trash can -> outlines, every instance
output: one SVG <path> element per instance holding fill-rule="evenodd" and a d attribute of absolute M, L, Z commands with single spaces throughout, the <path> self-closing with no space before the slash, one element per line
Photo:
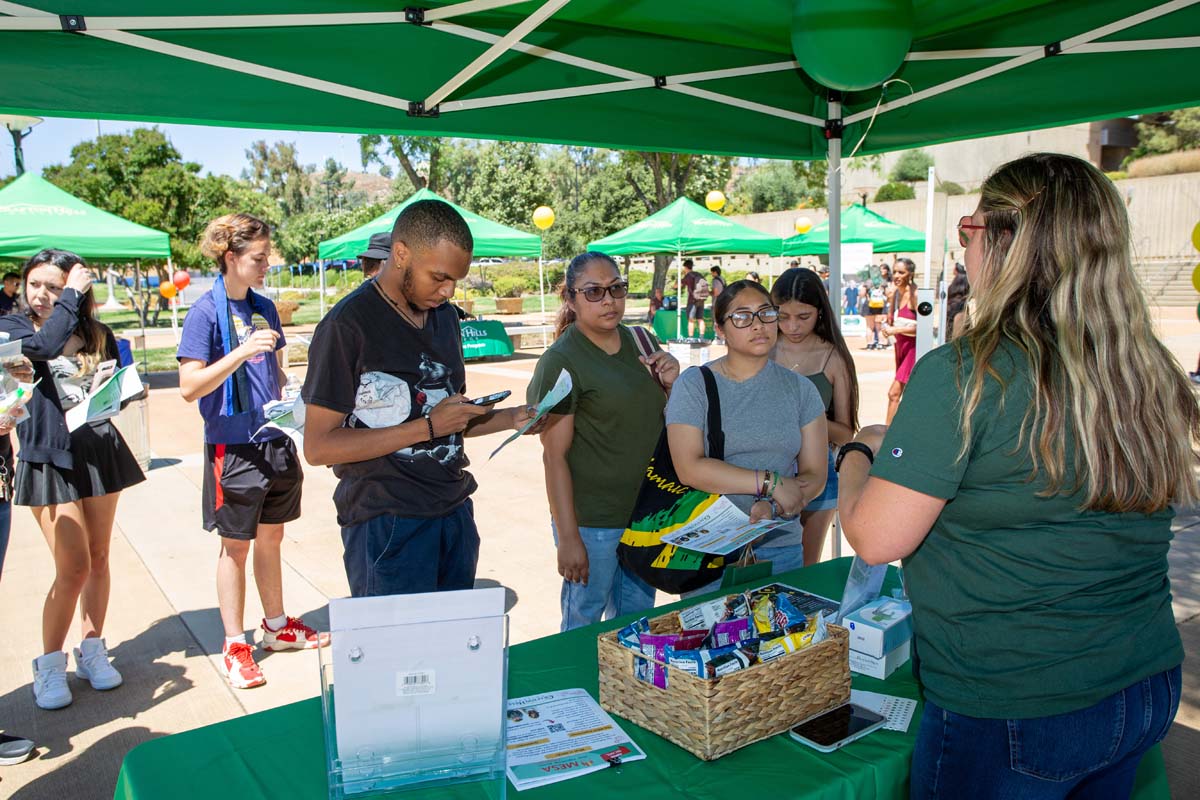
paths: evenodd
<path fill-rule="evenodd" d="M 144 471 L 149 469 L 151 458 L 151 453 L 148 423 L 149 415 L 149 395 L 143 398 L 131 401 L 119 414 L 113 421 L 125 440 L 139 464 Z"/>

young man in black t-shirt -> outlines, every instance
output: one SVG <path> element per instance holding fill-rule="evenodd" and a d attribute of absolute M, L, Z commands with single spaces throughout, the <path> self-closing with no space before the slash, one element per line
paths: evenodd
<path fill-rule="evenodd" d="M 3 285 L 0 291 L 0 315 L 14 313 L 19 310 L 18 301 L 18 294 L 20 287 L 21 277 L 19 273 L 9 271 L 3 275 Z"/>
<path fill-rule="evenodd" d="M 522 427 L 533 415 L 526 405 L 497 410 L 468 404 L 458 316 L 449 302 L 457 282 L 468 274 L 474 240 L 464 220 L 450 205 L 434 199 L 410 204 L 397 218 L 392 232 L 390 257 L 378 274 L 336 305 L 316 328 L 309 353 L 309 367 L 302 395 L 306 407 L 304 455 L 312 465 L 331 465 L 339 481 L 334 496 L 344 544 L 344 561 L 353 597 L 473 588 L 479 545 L 470 496 L 476 487 L 463 447 L 463 438 Z"/>

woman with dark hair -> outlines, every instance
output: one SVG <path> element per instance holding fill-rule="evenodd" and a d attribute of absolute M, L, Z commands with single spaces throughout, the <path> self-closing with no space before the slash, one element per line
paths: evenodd
<path fill-rule="evenodd" d="M 123 678 L 111 664 L 102 634 L 110 595 L 109 551 L 113 523 L 121 491 L 144 480 L 144 475 L 120 433 L 109 420 L 86 423 L 69 432 L 64 412 L 84 401 L 104 375 L 97 375 L 100 363 L 119 358 L 113 333 L 96 318 L 91 272 L 76 254 L 50 248 L 31 257 L 24 267 L 26 313 L 0 317 L 0 330 L 22 341 L 22 354 L 32 361 L 37 385 L 27 407 L 31 418 L 16 428 L 20 447 L 13 504 L 30 506 L 55 560 L 56 575 L 45 601 L 42 620 L 43 654 L 33 661 L 35 702 L 43 709 L 63 708 L 73 700 L 66 678 L 67 654 L 62 650 L 78 604 L 81 617 L 81 644 L 74 650 L 77 676 L 101 691 L 119 687 Z"/>
<path fill-rule="evenodd" d="M 955 276 L 947 288 L 945 301 L 947 305 L 946 322 L 947 330 L 944 339 L 949 342 L 961 334 L 962 322 L 958 316 L 965 310 L 970 289 L 964 265 L 956 262 L 954 266 Z"/>
<path fill-rule="evenodd" d="M 596 251 L 574 257 L 566 269 L 555 342 L 540 358 L 527 391 L 527 402 L 536 403 L 551 389 L 564 369 L 572 378 L 571 394 L 552 410 L 541 437 L 547 491 L 561 583 L 562 631 L 654 607 L 655 590 L 618 565 L 616 549 L 633 509 L 646 468 L 662 430 L 665 398 L 679 373 L 678 361 L 664 351 L 643 352 L 633 332 L 621 323 L 628 289 L 613 258 Z"/>
<path fill-rule="evenodd" d="M 714 322 L 727 343 L 727 355 L 709 364 L 719 395 L 725 459 L 710 458 L 706 452 L 708 399 L 701 368 L 687 369 L 676 384 L 667 406 L 667 430 L 672 459 L 680 480 L 697 489 L 725 495 L 752 519 L 794 518 L 824 490 L 827 470 L 828 436 L 824 405 L 813 383 L 770 358 L 777 341 L 779 311 L 764 286 L 745 279 L 730 284 L 714 305 Z M 757 558 L 773 562 L 776 573 L 804 566 L 803 537 L 799 524 L 792 523 L 773 530 L 754 547 Z"/>
<path fill-rule="evenodd" d="M 913 606 L 914 666 L 926 702 L 913 753 L 910 794 L 914 798 L 1129 798 L 1142 756 L 1167 734 L 1180 704 L 1183 648 L 1172 610 L 1168 560 L 1174 505 L 1193 508 L 1200 499 L 1195 473 L 1200 435 L 1200 409 L 1182 368 L 1158 337 L 1133 259 L 1125 199 L 1101 171 L 1077 157 L 1042 152 L 1005 164 L 983 182 L 978 208 L 958 226 L 975 305 L 965 334 L 918 361 L 892 427 L 868 426 L 840 451 L 840 517 L 855 551 L 872 565 L 903 559 L 905 583 Z"/>
<path fill-rule="evenodd" d="M 895 356 L 896 370 L 894 380 L 888 392 L 887 424 L 891 423 L 899 406 L 904 390 L 916 361 L 917 291 L 914 280 L 915 265 L 909 258 L 898 258 L 895 263 L 893 283 L 894 289 L 891 301 L 891 311 L 883 330 L 886 335 L 895 339 Z"/>
<path fill-rule="evenodd" d="M 218 266 L 219 274 L 211 290 L 196 300 L 186 317 L 178 350 L 180 391 L 185 402 L 197 401 L 204 423 L 203 528 L 217 533 L 220 543 L 216 575 L 217 601 L 224 630 L 223 673 L 233 688 L 247 689 L 267 682 L 244 635 L 246 563 L 253 550 L 254 576 L 265 616 L 261 623 L 263 649 L 274 651 L 315 648 L 327 641 L 301 619 L 285 613 L 282 583 L 281 552 L 285 524 L 300 517 L 303 474 L 294 442 L 279 430 L 263 430 L 265 405 L 279 400 L 286 381 L 279 354 L 285 343 L 275 304 L 253 290 L 264 285 L 271 245 L 269 226 L 248 214 L 229 214 L 210 221 L 205 230 L 200 250 Z"/>
<path fill-rule="evenodd" d="M 852 439 L 858 428 L 858 390 L 856 370 L 851 354 L 836 323 L 836 317 L 820 277 L 809 269 L 795 268 L 784 272 L 772 287 L 772 299 L 779 310 L 779 338 L 772 355 L 776 362 L 809 379 L 818 391 L 825 409 L 830 445 L 839 446 Z M 837 475 L 833 467 L 833 450 L 828 450 L 826 482 L 824 492 L 805 507 L 800 517 L 803 533 L 805 566 L 817 563 L 821 557 L 826 536 L 837 507 Z"/>

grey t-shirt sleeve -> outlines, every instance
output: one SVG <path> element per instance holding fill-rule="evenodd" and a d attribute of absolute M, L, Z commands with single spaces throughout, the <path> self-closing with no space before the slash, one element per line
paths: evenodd
<path fill-rule="evenodd" d="M 690 367 L 677 378 L 672 388 L 670 397 L 666 406 L 665 419 L 667 425 L 676 424 L 690 425 L 706 433 L 708 406 L 707 395 L 703 378 L 699 367 Z"/>
<path fill-rule="evenodd" d="M 802 428 L 825 414 L 825 407 L 815 386 L 807 377 L 797 375 L 799 387 L 798 400 L 800 425 Z"/>

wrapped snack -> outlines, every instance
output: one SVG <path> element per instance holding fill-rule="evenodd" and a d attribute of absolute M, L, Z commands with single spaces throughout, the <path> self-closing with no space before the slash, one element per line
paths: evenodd
<path fill-rule="evenodd" d="M 775 629 L 788 632 L 794 632 L 793 628 L 798 627 L 802 629 L 807 627 L 808 621 L 803 613 L 798 610 L 787 595 L 780 593 L 773 600 Z"/>
<path fill-rule="evenodd" d="M 751 604 L 755 630 L 760 635 L 768 634 L 775 630 L 773 597 L 769 594 L 756 592 L 752 597 Z"/>
<path fill-rule="evenodd" d="M 686 629 L 708 629 L 718 622 L 736 618 L 749 616 L 749 607 L 745 596 L 738 594 L 733 594 L 722 598 L 718 598 L 678 612 L 681 626 Z"/>
<path fill-rule="evenodd" d="M 702 648 L 709 635 L 709 630 L 705 629 L 699 629 L 695 630 L 685 630 L 680 633 L 677 642 L 672 646 L 676 651 L 693 650 Z"/>
<path fill-rule="evenodd" d="M 800 630 L 762 642 L 759 652 L 760 659 L 765 662 L 802 649 L 825 640 L 829 636 L 824 616 L 820 613 L 815 613 L 810 617 L 806 626 Z"/>
<path fill-rule="evenodd" d="M 751 624 L 748 618 L 737 618 L 730 620 L 716 623 L 712 628 L 708 643 L 710 647 L 723 647 L 751 637 Z"/>
<path fill-rule="evenodd" d="M 706 667 L 713 659 L 729 653 L 738 648 L 734 644 L 726 647 L 711 649 L 679 650 L 668 648 L 667 660 L 671 667 L 702 678 L 707 677 Z"/>
<path fill-rule="evenodd" d="M 706 666 L 706 677 L 712 679 L 745 669 L 757 662 L 758 658 L 740 647 L 733 647 L 731 651 L 711 659 Z"/>
<path fill-rule="evenodd" d="M 680 634 L 657 634 L 643 633 L 640 637 L 640 649 L 643 654 L 660 662 L 666 661 L 666 648 L 677 643 Z M 667 688 L 667 675 L 666 668 L 660 663 L 653 663 L 653 669 L 649 670 L 650 664 L 644 661 L 647 665 L 647 671 L 651 673 L 651 680 L 648 681 L 658 688 Z M 638 674 L 639 679 L 646 680 L 643 674 Z"/>
<path fill-rule="evenodd" d="M 643 617 L 619 630 L 617 636 L 618 643 L 626 647 L 636 650 L 640 650 L 640 636 L 644 633 L 648 633 L 650 629 L 648 617 Z"/>

